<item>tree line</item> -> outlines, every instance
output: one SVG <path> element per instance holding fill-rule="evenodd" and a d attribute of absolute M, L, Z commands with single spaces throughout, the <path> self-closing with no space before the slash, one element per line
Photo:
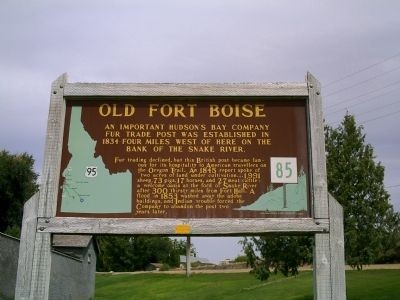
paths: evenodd
<path fill-rule="evenodd" d="M 357 125 L 354 116 L 346 115 L 340 125 L 335 128 L 325 125 L 325 132 L 328 190 L 343 207 L 344 215 L 345 255 L 346 263 L 360 270 L 364 265 L 376 263 L 400 262 L 400 214 L 394 210 L 390 202 L 390 196 L 384 186 L 384 167 L 376 159 L 372 145 L 366 143 L 363 127 Z M 97 238 L 100 253 L 98 261 L 99 270 L 130 271 L 144 269 L 148 263 L 157 262 L 173 267 L 179 266 L 179 255 L 186 254 L 186 242 L 163 237 L 129 236 L 104 236 Z M 0 231 L 18 237 L 20 233 L 24 202 L 30 198 L 38 189 L 38 176 L 34 171 L 34 159 L 28 153 L 12 154 L 3 149 L 0 153 Z M 281 272 L 286 276 L 298 274 L 298 266 L 312 262 L 313 239 L 309 236 L 260 236 L 262 237 L 245 238 L 241 242 L 249 264 L 258 278 L 267 279 L 271 273 Z"/>
<path fill-rule="evenodd" d="M 97 266 L 97 271 L 132 271 L 145 270 L 150 263 L 162 263 L 162 270 L 167 270 L 170 268 L 175 268 L 180 266 L 180 255 L 186 255 L 186 241 L 156 236 L 101 236 L 96 238 L 99 248 L 100 253 Z M 196 255 L 195 247 L 191 246 L 191 254 Z"/>

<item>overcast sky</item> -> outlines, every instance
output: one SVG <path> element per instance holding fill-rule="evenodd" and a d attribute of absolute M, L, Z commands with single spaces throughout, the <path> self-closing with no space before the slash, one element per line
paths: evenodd
<path fill-rule="evenodd" d="M 377 161 L 382 162 L 386 169 L 385 184 L 396 210 L 400 212 L 400 120 L 400 1 L 281 1 L 203 1 L 148 1 L 41 1 L 0 0 L 0 148 L 13 152 L 29 152 L 36 160 L 36 169 L 39 173 L 42 167 L 51 82 L 64 72 L 68 72 L 69 82 L 303 82 L 307 71 L 311 71 L 323 85 L 324 114 L 329 124 L 337 125 L 347 110 L 355 115 L 358 123 L 363 125 L 367 142 L 374 147 Z M 236 256 L 240 250 L 236 238 L 195 238 L 194 242 L 200 256 L 216 261 Z"/>

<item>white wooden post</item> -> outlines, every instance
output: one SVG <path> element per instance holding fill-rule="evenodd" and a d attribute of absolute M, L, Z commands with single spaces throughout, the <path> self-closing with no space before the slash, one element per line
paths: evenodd
<path fill-rule="evenodd" d="M 67 75 L 63 74 L 56 80 L 52 83 L 48 124 L 47 131 L 43 170 L 41 175 L 42 181 L 38 199 L 33 201 L 38 201 L 37 206 L 35 202 L 31 205 L 37 207 L 35 216 L 47 218 L 51 218 L 55 216 L 56 202 L 56 197 L 58 193 L 59 173 L 59 167 L 61 158 L 62 140 L 65 107 L 63 99 L 63 90 L 67 80 Z M 51 233 L 43 232 L 42 227 L 39 227 L 39 231 L 35 232 L 27 229 L 23 238 L 27 240 L 22 242 L 22 247 L 20 253 L 22 259 L 21 263 L 25 262 L 29 263 L 32 256 L 32 268 L 28 267 L 25 271 L 22 267 L 19 270 L 15 299 L 49 299 L 49 294 L 51 263 Z M 26 243 L 29 243 L 29 252 L 24 254 Z M 30 223 L 24 225 L 31 226 L 35 222 L 29 219 Z M 20 291 L 24 288 L 29 286 L 28 291 Z M 33 216 L 35 213 L 31 210 L 28 215 Z M 30 280 L 30 285 L 26 286 L 28 280 Z"/>
<path fill-rule="evenodd" d="M 333 300 L 346 298 L 345 291 L 344 257 L 343 216 L 341 207 L 333 197 L 328 197 L 327 184 L 324 132 L 322 110 L 321 85 L 309 72 L 307 75 L 307 82 L 309 93 L 309 106 L 311 143 L 311 157 L 313 174 L 312 178 L 313 188 L 313 213 L 314 219 L 317 224 L 328 221 L 329 223 L 329 229 L 324 233 L 315 233 L 314 257 L 313 261 L 314 265 L 314 299 L 319 300 Z"/>
<path fill-rule="evenodd" d="M 314 265 L 314 300 L 332 300 L 332 294 L 331 271 L 330 269 L 331 265 L 331 257 L 329 241 L 329 233 L 323 234 L 317 233 L 319 234 L 315 234 L 314 257 L 313 263 Z"/>
<path fill-rule="evenodd" d="M 38 205 L 39 193 L 35 193 L 24 205 L 23 218 L 22 223 L 21 236 L 20 240 L 19 255 L 16 285 L 15 294 L 15 299 L 29 299 L 30 297 L 31 283 L 33 262 L 34 246 L 36 235 L 37 213 Z"/>
<path fill-rule="evenodd" d="M 329 199 L 330 227 L 329 233 L 319 233 L 315 234 L 314 261 L 314 299 L 319 299 L 346 300 L 345 270 L 344 241 L 343 216 L 343 210 L 341 206 L 333 197 L 329 195 Z"/>
<path fill-rule="evenodd" d="M 312 176 L 313 192 L 312 198 L 314 219 L 317 224 L 321 220 L 329 220 L 326 166 L 324 134 L 322 110 L 321 85 L 309 72 L 307 75 L 307 82 L 309 93 L 309 113 L 310 117 L 309 121 L 311 140 L 311 158 L 313 172 Z M 330 262 L 329 233 L 316 233 L 315 237 L 314 260 L 313 258 L 314 268 L 314 299 L 319 300 L 331 300 Z"/>
<path fill-rule="evenodd" d="M 328 198 L 329 200 L 330 224 L 329 240 L 330 238 L 331 264 L 330 269 L 331 273 L 332 295 L 332 299 L 336 299 L 345 300 L 346 298 L 345 266 L 344 241 L 344 235 L 343 212 L 342 207 L 330 194 Z"/>

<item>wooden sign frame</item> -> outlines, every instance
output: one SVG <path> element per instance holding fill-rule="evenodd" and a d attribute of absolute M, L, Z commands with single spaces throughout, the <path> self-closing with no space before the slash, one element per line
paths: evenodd
<path fill-rule="evenodd" d="M 15 299 L 49 299 L 49 291 L 51 263 L 51 234 L 144 234 L 196 236 L 208 236 L 257 235 L 269 233 L 294 234 L 311 234 L 315 236 L 314 259 L 314 300 L 346 299 L 345 290 L 343 221 L 343 212 L 341 206 L 327 193 L 327 184 L 321 90 L 320 83 L 308 72 L 305 83 L 247 84 L 134 84 L 68 83 L 66 73 L 52 83 L 49 117 L 40 192 L 36 194 L 25 204 L 20 249 Z M 65 111 L 65 97 L 85 97 L 87 96 L 111 97 L 116 96 L 236 96 L 307 97 L 309 152 L 311 179 L 311 218 L 266 218 L 244 219 L 219 218 L 205 219 L 166 219 L 162 218 L 146 219 L 70 217 L 56 217 L 57 196 L 60 188 L 60 171 Z"/>
<path fill-rule="evenodd" d="M 64 233 L 103 234 L 146 234 L 179 235 L 181 226 L 188 228 L 185 234 L 196 235 L 241 235 L 272 232 L 291 232 L 295 233 L 308 232 L 325 232 L 329 230 L 328 221 L 328 207 L 326 177 L 321 101 L 316 80 L 309 74 L 307 83 L 279 84 L 130 84 L 68 83 L 66 73 L 53 83 L 47 137 L 44 167 L 42 174 L 43 182 L 42 187 L 47 193 L 41 193 L 39 201 L 42 210 L 39 214 L 38 227 L 39 232 Z M 178 219 L 154 218 L 121 218 L 55 217 L 59 185 L 61 152 L 63 139 L 66 98 L 77 97 L 95 97 L 156 96 L 160 97 L 183 96 L 229 96 L 252 97 L 257 96 L 280 97 L 306 97 L 308 120 L 309 155 L 311 180 L 311 218 L 215 218 L 210 219 L 204 218 L 197 219 L 183 218 Z"/>

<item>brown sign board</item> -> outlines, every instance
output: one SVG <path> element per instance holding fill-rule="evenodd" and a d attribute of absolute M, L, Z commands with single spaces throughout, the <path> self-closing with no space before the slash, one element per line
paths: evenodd
<path fill-rule="evenodd" d="M 311 218 L 311 183 L 308 119 L 308 96 L 194 96 L 117 96 L 65 97 L 65 118 L 56 217 L 121 218 L 169 218 L 192 219 L 215 218 Z"/>

